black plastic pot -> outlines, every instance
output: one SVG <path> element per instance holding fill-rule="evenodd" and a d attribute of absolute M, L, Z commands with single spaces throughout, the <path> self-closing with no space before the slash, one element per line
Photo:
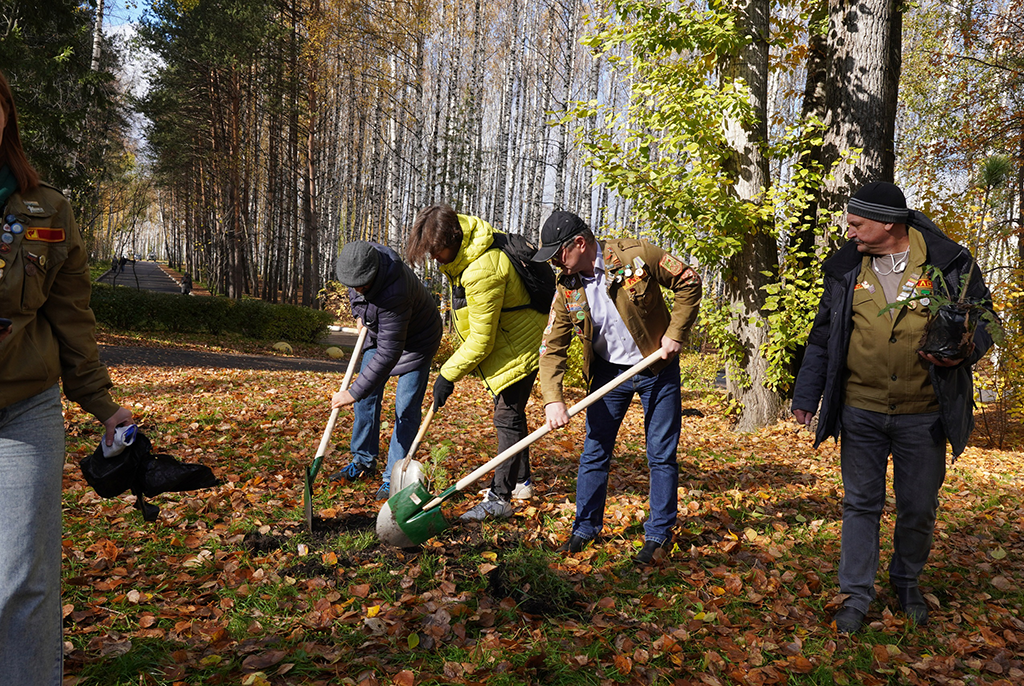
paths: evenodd
<path fill-rule="evenodd" d="M 920 344 L 920 351 L 941 358 L 957 359 L 966 357 L 969 353 L 977 320 L 971 317 L 971 306 L 966 303 L 951 303 L 941 305 L 927 325 Z"/>

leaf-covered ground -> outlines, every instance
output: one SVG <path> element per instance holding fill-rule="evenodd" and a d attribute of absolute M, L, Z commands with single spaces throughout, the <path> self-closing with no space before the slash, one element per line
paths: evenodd
<path fill-rule="evenodd" d="M 160 521 L 146 525 L 127 497 L 103 501 L 84 483 L 76 462 L 98 443 L 98 424 L 74 406 L 65 406 L 70 435 L 65 473 L 64 604 L 67 684 L 617 684 L 1023 684 L 1024 517 L 1020 453 L 971 447 L 946 476 L 933 555 L 921 581 L 933 616 L 927 628 L 909 627 L 881 573 L 868 629 L 854 637 L 841 636 L 828 624 L 837 605 L 841 487 L 836 446 L 812 450 L 810 436 L 789 422 L 747 436 L 730 432 L 719 397 L 684 392 L 684 406 L 705 415 L 684 417 L 680 448 L 680 513 L 675 550 L 653 567 L 636 569 L 630 562 L 643 537 L 647 486 L 641 408 L 634 406 L 618 438 L 603 539 L 575 557 L 553 551 L 569 534 L 574 508 L 575 467 L 583 436 L 583 418 L 537 442 L 531 451 L 536 495 L 507 522 L 454 526 L 413 553 L 382 546 L 374 535 L 376 483 L 331 483 L 327 476 L 345 464 L 351 414 L 343 411 L 315 490 L 317 519 L 312 533 L 302 527 L 303 469 L 311 462 L 329 413 L 327 398 L 342 376 L 197 368 L 112 368 L 120 399 L 130 404 L 157 451 L 210 465 L 225 484 L 209 491 L 159 496 Z M 463 381 L 434 422 L 420 452 L 440 490 L 496 454 L 489 398 L 475 379 Z M 475 502 L 477 488 L 443 506 L 450 521 Z M 883 523 L 882 571 L 887 567 L 893 517 L 892 500 Z M 543 420 L 537 398 L 528 408 L 532 428 Z"/>

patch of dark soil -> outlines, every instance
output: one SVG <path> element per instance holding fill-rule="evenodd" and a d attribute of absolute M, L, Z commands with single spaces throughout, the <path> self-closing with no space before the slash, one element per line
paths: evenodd
<path fill-rule="evenodd" d="M 468 542 L 476 548 L 497 552 L 499 561 L 496 568 L 488 572 L 488 594 L 498 601 L 508 597 L 516 602 L 519 612 L 547 617 L 583 618 L 586 605 L 586 597 L 574 587 L 573 583 L 556 570 L 549 567 L 550 553 L 539 546 L 539 541 L 531 541 L 519 531 L 508 531 L 499 537 L 485 537 L 480 535 L 480 529 L 468 529 Z"/>
<path fill-rule="evenodd" d="M 334 576 L 334 569 L 324 564 L 320 560 L 314 559 L 310 559 L 303 562 L 288 567 L 283 570 L 284 574 L 291 577 L 312 578 L 316 577 L 331 578 Z"/>
<path fill-rule="evenodd" d="M 376 527 L 376 513 L 371 514 L 365 513 L 348 513 L 332 518 L 324 518 L 314 515 L 312 522 L 312 534 L 314 538 L 320 539 L 327 538 L 342 533 L 372 529 Z"/>
<path fill-rule="evenodd" d="M 280 549 L 285 543 L 288 540 L 286 536 L 265 535 L 257 532 L 249 532 L 243 537 L 242 546 L 252 554 L 265 554 Z"/>
<path fill-rule="evenodd" d="M 548 617 L 583 618 L 583 609 L 586 605 L 584 596 L 573 589 L 571 585 L 550 568 L 534 567 L 525 575 L 526 569 L 519 565 L 516 570 L 505 564 L 500 564 L 488 574 L 488 593 L 498 601 L 508 597 L 516 602 L 519 611 L 533 615 Z"/>

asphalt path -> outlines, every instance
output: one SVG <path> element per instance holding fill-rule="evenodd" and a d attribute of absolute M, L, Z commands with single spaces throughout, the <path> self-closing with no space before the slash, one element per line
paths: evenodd
<path fill-rule="evenodd" d="M 129 366 L 172 367 L 177 368 L 188 367 L 251 370 L 308 371 L 345 374 L 348 358 L 337 361 L 317 360 L 312 359 L 226 353 L 215 353 L 202 351 L 132 346 L 117 346 L 99 345 L 100 360 L 108 367 Z"/>
<path fill-rule="evenodd" d="M 122 272 L 118 273 L 113 270 L 109 270 L 96 280 L 102 283 L 158 292 L 180 294 L 180 285 L 162 270 L 157 262 L 141 261 L 127 262 Z"/>

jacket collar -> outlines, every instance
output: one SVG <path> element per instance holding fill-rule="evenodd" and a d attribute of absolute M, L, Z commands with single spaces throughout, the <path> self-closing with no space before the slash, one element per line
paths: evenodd
<path fill-rule="evenodd" d="M 441 266 L 440 271 L 450 277 L 457 277 L 473 262 L 491 247 L 495 230 L 486 221 L 474 216 L 458 215 L 460 226 L 463 236 L 459 251 L 452 262 Z"/>
<path fill-rule="evenodd" d="M 909 228 L 917 229 L 923 236 L 927 250 L 926 263 L 932 264 L 944 272 L 955 259 L 966 252 L 965 248 L 947 237 L 923 214 L 912 211 Z M 826 274 L 837 279 L 841 279 L 852 270 L 859 270 L 863 256 L 852 241 L 847 241 L 838 252 L 823 263 L 823 269 Z"/>

